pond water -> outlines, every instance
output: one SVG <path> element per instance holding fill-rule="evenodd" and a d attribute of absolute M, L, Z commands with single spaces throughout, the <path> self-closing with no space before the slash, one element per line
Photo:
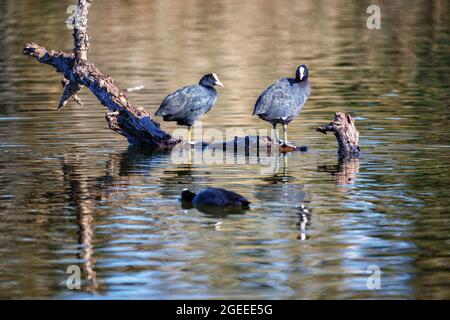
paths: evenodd
<path fill-rule="evenodd" d="M 84 107 L 69 102 L 62 112 L 55 111 L 61 94 L 60 76 L 54 70 L 20 54 L 24 43 L 33 41 L 48 48 L 70 52 L 72 45 L 71 31 L 65 26 L 66 10 L 74 1 L 52 1 L 2 0 L 0 10 L 0 298 L 100 299 L 119 298 L 153 299 L 186 298 L 293 299 L 450 298 L 450 212 L 449 208 L 450 148 L 450 78 L 449 2 L 445 1 L 382 1 L 381 30 L 366 29 L 367 4 L 360 1 L 188 1 L 95 1 L 90 10 L 91 59 L 123 88 L 144 85 L 146 89 L 130 95 L 131 100 L 153 113 L 165 95 L 183 85 L 195 83 L 205 73 L 216 72 L 226 87 L 220 88 L 218 104 L 203 118 L 202 129 L 270 129 L 270 125 L 251 115 L 254 102 L 263 89 L 278 78 L 293 75 L 298 64 L 305 63 L 309 66 L 312 95 L 299 117 L 289 127 L 290 140 L 309 147 L 307 152 L 268 156 L 269 165 L 244 157 L 228 163 L 174 162 L 171 154 L 151 153 L 128 149 L 126 139 L 109 130 L 104 119 L 105 108 L 85 89 L 81 94 Z M 197 191 L 208 186 L 224 187 L 245 195 L 252 202 L 251 209 L 243 214 L 220 216 L 180 207 L 179 196 L 183 187 Z M 356 119 L 362 153 L 359 160 L 339 162 L 334 136 L 315 133 L 315 127 L 329 123 L 336 111 L 348 112 Z M 67 268 L 73 264 L 81 269 L 81 289 L 67 289 Z M 368 286 L 368 276 L 381 274 L 379 289 Z M 169 133 L 178 128 L 174 123 L 160 124 Z"/>

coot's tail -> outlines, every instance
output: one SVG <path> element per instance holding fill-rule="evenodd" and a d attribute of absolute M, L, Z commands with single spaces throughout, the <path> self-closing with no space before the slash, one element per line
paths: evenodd
<path fill-rule="evenodd" d="M 241 204 L 242 208 L 247 209 L 249 208 L 250 202 L 251 201 L 248 201 L 245 197 L 241 202 Z"/>

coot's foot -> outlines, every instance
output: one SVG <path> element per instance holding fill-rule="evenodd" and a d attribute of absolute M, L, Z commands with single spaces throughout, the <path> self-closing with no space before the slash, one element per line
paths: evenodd
<path fill-rule="evenodd" d="M 196 144 L 196 142 L 190 141 L 192 142 L 184 141 L 182 143 L 183 147 L 188 148 L 194 148 Z"/>
<path fill-rule="evenodd" d="M 298 147 L 289 143 L 284 143 L 280 144 L 280 151 L 281 153 L 285 153 L 289 152 L 298 151 Z"/>

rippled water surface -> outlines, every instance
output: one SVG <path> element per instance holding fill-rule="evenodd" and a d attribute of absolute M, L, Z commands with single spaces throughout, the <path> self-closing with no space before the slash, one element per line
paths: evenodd
<path fill-rule="evenodd" d="M 309 66 L 312 95 L 300 116 L 290 126 L 290 140 L 309 147 L 308 152 L 259 159 L 238 157 L 224 164 L 174 163 L 170 154 L 155 154 L 128 149 L 125 139 L 108 129 L 104 116 L 105 110 L 85 88 L 81 96 L 84 107 L 70 102 L 62 112 L 55 112 L 61 92 L 60 74 L 20 54 L 24 43 L 33 41 L 52 49 L 71 51 L 71 31 L 65 27 L 66 8 L 75 1 L 50 1 L 2 0 L 0 10 L 0 298 L 264 298 L 287 299 L 328 298 L 450 298 L 450 258 L 449 181 L 450 175 L 449 6 L 447 1 L 382 1 L 382 30 L 366 29 L 367 5 L 362 1 L 144 1 L 95 1 L 90 10 L 91 59 L 123 88 L 146 85 L 143 91 L 130 94 L 131 100 L 153 113 L 164 96 L 180 86 L 197 82 L 203 73 L 217 72 L 225 86 L 214 109 L 204 117 L 203 129 L 270 129 L 270 125 L 251 115 L 253 104 L 260 92 L 277 78 L 293 75 L 296 66 L 304 62 Z M 244 214 L 221 216 L 181 208 L 178 198 L 183 187 L 195 190 L 210 186 L 230 188 L 250 198 L 252 209 Z M 362 154 L 359 160 L 338 161 L 335 138 L 315 132 L 315 127 L 329 123 L 336 111 L 351 112 L 359 129 Z M 79 291 L 66 288 L 67 269 L 71 264 L 81 267 L 83 281 Z M 367 285 L 368 270 L 381 269 L 381 289 L 370 291 Z M 177 127 L 173 123 L 162 123 L 162 127 L 171 133 Z M 302 203 L 310 212 L 300 210 Z"/>

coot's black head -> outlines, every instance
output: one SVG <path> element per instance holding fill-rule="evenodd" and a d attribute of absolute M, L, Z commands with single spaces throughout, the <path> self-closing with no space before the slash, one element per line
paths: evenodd
<path fill-rule="evenodd" d="M 181 194 L 181 198 L 182 202 L 192 203 L 193 200 L 196 195 L 196 194 L 192 192 L 187 189 L 183 189 Z"/>
<path fill-rule="evenodd" d="M 296 71 L 296 81 L 298 81 L 298 82 L 306 80 L 308 77 L 308 69 L 306 65 L 303 64 L 299 66 Z"/>
<path fill-rule="evenodd" d="M 201 85 L 207 87 L 212 87 L 216 85 L 223 87 L 223 85 L 216 74 L 214 73 L 210 73 L 212 74 L 208 74 L 202 77 L 199 83 Z"/>

